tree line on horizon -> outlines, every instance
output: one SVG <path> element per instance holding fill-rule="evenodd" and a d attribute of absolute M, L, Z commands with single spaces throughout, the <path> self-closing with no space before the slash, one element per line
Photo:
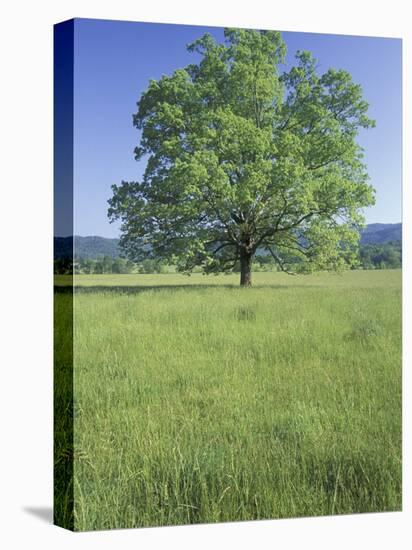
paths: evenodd
<path fill-rule="evenodd" d="M 176 273 L 176 266 L 168 263 L 161 259 L 147 259 L 137 263 L 120 257 L 116 258 L 107 255 L 103 255 L 95 259 L 82 257 L 73 259 L 69 257 L 56 258 L 54 262 L 54 274 L 129 274 L 134 273 L 141 274 Z M 357 269 L 397 269 L 402 267 L 402 241 L 391 241 L 383 244 L 360 244 L 359 255 Z M 279 271 L 276 263 L 271 255 L 264 254 L 255 256 L 253 267 L 254 271 Z M 234 266 L 232 272 L 239 273 L 241 264 Z M 193 272 L 201 272 L 200 269 Z"/>

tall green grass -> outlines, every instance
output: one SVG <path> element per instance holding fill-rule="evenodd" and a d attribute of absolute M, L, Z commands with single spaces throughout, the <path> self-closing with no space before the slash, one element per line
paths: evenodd
<path fill-rule="evenodd" d="M 77 276 L 74 315 L 74 473 L 75 529 L 80 530 L 290 517 L 397 510 L 401 509 L 401 313 L 400 270 L 292 277 L 274 273 L 256 273 L 252 289 L 237 288 L 237 276 L 219 277 L 164 275 Z"/>

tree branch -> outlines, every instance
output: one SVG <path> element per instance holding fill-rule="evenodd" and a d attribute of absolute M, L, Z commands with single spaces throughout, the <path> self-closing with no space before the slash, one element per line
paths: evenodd
<path fill-rule="evenodd" d="M 333 158 L 323 162 L 316 165 L 311 165 L 307 166 L 307 169 L 313 171 L 311 170 L 316 170 L 320 168 L 324 167 L 332 163 L 337 161 L 345 155 L 349 149 L 350 148 L 347 148 L 338 155 Z"/>
<path fill-rule="evenodd" d="M 234 242 L 228 241 L 226 242 L 225 242 L 216 248 L 212 253 L 214 255 L 219 251 L 225 247 L 230 246 L 237 246 Z"/>
<path fill-rule="evenodd" d="M 275 260 L 283 272 L 284 272 L 291 275 L 295 275 L 295 273 L 289 271 L 285 268 L 284 264 L 281 259 L 277 256 L 269 246 L 267 246 L 267 248 L 272 256 Z"/>

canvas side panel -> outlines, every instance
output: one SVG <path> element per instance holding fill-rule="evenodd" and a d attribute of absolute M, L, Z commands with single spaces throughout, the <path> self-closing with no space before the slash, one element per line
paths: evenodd
<path fill-rule="evenodd" d="M 73 261 L 73 127 L 74 21 L 70 20 L 54 26 L 54 524 L 74 531 L 74 516 L 73 457 L 74 453 L 73 438 Z"/>

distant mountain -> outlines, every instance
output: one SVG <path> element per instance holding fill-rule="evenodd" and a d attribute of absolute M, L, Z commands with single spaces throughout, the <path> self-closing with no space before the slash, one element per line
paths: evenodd
<path fill-rule="evenodd" d="M 381 244 L 392 241 L 402 241 L 402 223 L 391 224 L 387 224 L 375 223 L 367 225 L 365 229 L 361 232 L 361 244 Z"/>
<path fill-rule="evenodd" d="M 98 236 L 89 236 L 83 237 L 75 235 L 74 240 L 75 257 L 84 258 L 95 259 L 101 256 L 108 256 L 115 258 L 120 256 L 119 239 L 113 238 L 106 238 Z M 402 224 L 385 224 L 375 223 L 367 225 L 361 234 L 361 244 L 381 244 L 392 241 L 401 241 L 402 235 Z M 54 237 L 54 250 L 56 258 L 69 257 L 72 255 L 73 245 L 73 237 Z"/>
<path fill-rule="evenodd" d="M 78 236 L 74 236 L 74 250 L 76 258 L 84 258 L 95 259 L 101 256 L 109 256 L 113 258 L 116 258 L 120 256 L 120 250 L 118 244 L 120 239 L 113 239 L 96 236 L 88 236 L 84 237 Z M 73 247 L 73 237 L 54 237 L 54 254 L 56 258 L 69 257 L 72 255 Z"/>

